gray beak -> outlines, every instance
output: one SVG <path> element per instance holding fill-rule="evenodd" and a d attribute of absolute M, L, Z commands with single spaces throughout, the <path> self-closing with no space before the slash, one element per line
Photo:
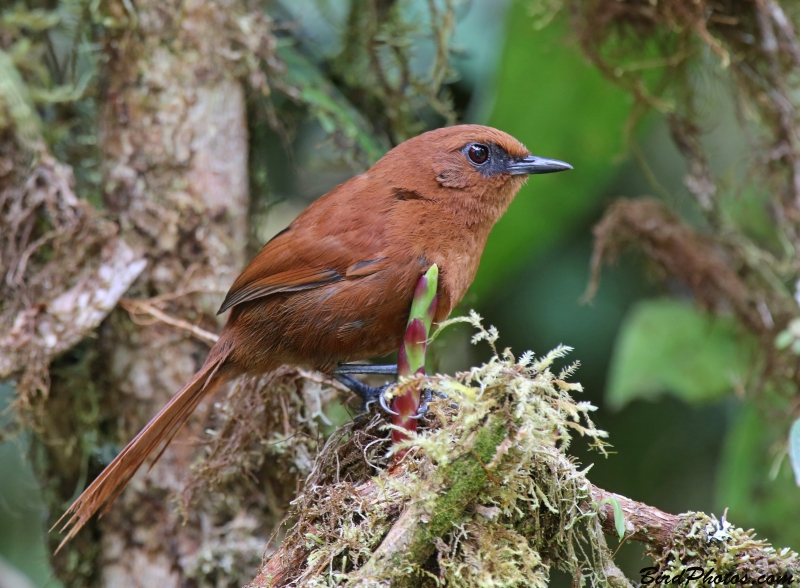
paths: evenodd
<path fill-rule="evenodd" d="M 571 165 L 565 162 L 531 155 L 519 160 L 514 161 L 508 165 L 508 170 L 512 175 L 535 174 L 543 174 L 559 172 L 574 169 Z"/>

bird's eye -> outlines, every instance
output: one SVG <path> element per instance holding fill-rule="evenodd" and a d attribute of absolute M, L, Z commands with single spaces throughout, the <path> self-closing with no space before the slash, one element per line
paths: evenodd
<path fill-rule="evenodd" d="M 475 143 L 469 146 L 467 150 L 467 154 L 470 160 L 475 164 L 480 165 L 485 163 L 489 158 L 489 151 L 488 147 L 482 144 Z"/>

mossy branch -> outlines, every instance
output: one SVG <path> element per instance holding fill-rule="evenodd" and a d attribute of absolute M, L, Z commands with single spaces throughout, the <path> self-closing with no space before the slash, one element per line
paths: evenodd
<path fill-rule="evenodd" d="M 779 551 L 745 531 L 705 513 L 670 514 L 593 486 L 566 451 L 574 431 L 592 440 L 602 449 L 603 432 L 596 429 L 588 417 L 592 405 L 570 398 L 581 386 L 567 381 L 575 365 L 554 373 L 551 365 L 569 350 L 562 347 L 537 360 L 529 353 L 517 359 L 508 351 L 496 352 L 497 331 L 483 329 L 476 314 L 467 319 L 479 329 L 476 339 L 489 341 L 497 355 L 489 363 L 456 376 L 418 376 L 425 386 L 449 398 L 431 403 L 432 418 L 415 434 L 391 451 L 407 453 L 399 463 L 393 462 L 391 454 L 381 457 L 347 441 L 361 435 L 375 439 L 383 418 L 376 415 L 371 422 L 346 425 L 321 453 L 305 488 L 294 502 L 294 525 L 277 551 L 267 558 L 252 587 L 307 586 L 547 586 L 554 566 L 572 575 L 576 585 L 631 586 L 615 565 L 603 534 L 619 536 L 614 511 L 623 513 L 625 538 L 647 543 L 659 574 L 695 574 L 700 567 L 715 574 L 738 574 L 746 578 L 800 576 L 797 554 L 787 549 Z"/>
<path fill-rule="evenodd" d="M 656 508 L 592 486 L 591 491 L 592 503 L 600 506 L 597 510 L 605 534 L 616 535 L 614 509 L 607 499 L 612 497 L 620 506 L 625 520 L 626 538 L 647 544 L 656 564 L 651 577 L 663 572 L 673 579 L 683 572 L 685 579 L 691 569 L 702 568 L 704 572 L 712 572 L 714 577 L 737 574 L 740 581 L 726 582 L 739 585 L 764 584 L 768 577 L 783 578 L 785 582 L 768 581 L 768 584 L 795 585 L 800 577 L 800 563 L 798 554 L 788 549 L 776 550 L 767 541 L 755 539 L 755 533 L 751 530 L 746 531 L 731 524 L 723 517 L 719 521 L 715 516 L 700 512 L 690 512 L 679 515 L 668 514 Z M 692 575 L 700 575 L 696 570 Z M 709 585 L 713 582 L 705 579 Z"/>
<path fill-rule="evenodd" d="M 694 554 L 693 562 L 715 562 L 719 555 L 719 549 L 707 534 L 704 538 L 696 533 L 698 527 L 723 527 L 727 525 L 704 513 L 670 514 L 659 509 L 591 485 L 591 501 L 584 504 L 588 512 L 607 498 L 613 497 L 619 502 L 625 519 L 626 539 L 647 544 L 661 571 L 674 574 L 691 567 L 691 562 L 676 566 L 664 557 L 692 543 L 700 544 L 701 551 Z M 433 522 L 426 524 L 430 511 L 419 505 L 413 503 L 398 519 L 370 560 L 358 573 L 351 576 L 349 584 L 356 587 L 359 581 L 372 585 L 382 579 L 389 581 L 398 574 L 401 567 L 415 561 L 424 563 L 436 549 L 436 537 Z M 752 532 L 730 527 L 726 534 L 745 539 L 738 545 L 729 545 L 721 551 L 729 556 L 726 568 L 719 568 L 718 572 L 733 571 L 737 561 L 749 562 L 748 571 L 752 577 L 767 576 L 783 577 L 787 572 L 795 578 L 800 577 L 800 566 L 796 553 L 785 549 L 777 551 L 766 542 L 753 539 Z M 275 587 L 287 585 L 281 580 L 291 577 L 303 564 L 311 553 L 311 549 L 295 549 L 282 547 L 269 558 L 265 569 L 272 573 L 259 575 L 251 587 Z M 617 535 L 612 504 L 607 503 L 597 508 L 598 518 L 606 535 L 613 537 Z M 468 509 L 468 503 L 461 510 L 441 520 L 453 525 Z M 365 495 L 379 492 L 379 487 L 371 481 L 360 490 Z"/>
<path fill-rule="evenodd" d="M 630 499 L 621 495 L 609 492 L 592 485 L 591 490 L 592 504 L 600 505 L 597 509 L 599 519 L 606 534 L 613 536 L 617 535 L 613 504 L 605 501 L 610 498 L 617 501 L 624 515 L 625 536 L 626 540 L 633 540 L 655 546 L 664 546 L 670 543 L 676 531 L 682 521 L 681 517 L 666 513 L 656 508 Z"/>
<path fill-rule="evenodd" d="M 398 569 L 412 569 L 422 566 L 435 551 L 436 539 L 441 538 L 459 524 L 469 503 L 482 491 L 485 484 L 494 477 L 487 465 L 493 461 L 508 435 L 506 423 L 500 416 L 494 415 L 475 436 L 473 444 L 463 452 L 461 456 L 437 474 L 443 484 L 429 501 L 412 502 L 399 518 L 368 562 L 351 581 L 367 583 L 394 577 Z"/>

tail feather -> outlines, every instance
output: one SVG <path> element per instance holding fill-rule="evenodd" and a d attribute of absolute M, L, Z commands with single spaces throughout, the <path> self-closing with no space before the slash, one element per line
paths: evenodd
<path fill-rule="evenodd" d="M 163 447 L 156 457 L 153 463 L 159 459 L 170 442 L 186 422 L 202 399 L 216 388 L 225 379 L 225 375 L 218 372 L 225 359 L 224 355 L 207 362 L 201 370 L 196 373 L 185 387 L 176 394 L 82 493 L 56 523 L 53 528 L 59 526 L 65 518 L 70 516 L 59 531 L 68 531 L 56 551 L 60 550 L 86 523 L 97 511 L 105 512 L 119 495 L 136 472 L 153 452 L 163 443 Z"/>
<path fill-rule="evenodd" d="M 198 393 L 185 404 L 172 418 L 170 422 L 167 426 L 171 432 L 163 443 L 159 452 L 151 461 L 148 471 L 155 465 L 169 445 L 174 437 L 178 434 L 195 410 L 203 398 L 210 393 L 224 380 L 224 376 L 218 376 L 217 372 L 222 363 L 222 360 L 216 362 L 212 365 L 210 370 L 203 369 L 191 380 L 194 381 L 197 376 L 202 376 L 206 377 L 204 382 L 201 377 L 202 385 Z"/>

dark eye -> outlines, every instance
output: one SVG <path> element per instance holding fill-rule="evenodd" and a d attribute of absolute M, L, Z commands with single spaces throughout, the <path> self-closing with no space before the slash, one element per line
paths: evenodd
<path fill-rule="evenodd" d="M 467 150 L 467 154 L 470 160 L 475 164 L 479 165 L 483 164 L 488 160 L 489 156 L 489 151 L 488 147 L 482 144 L 475 143 L 469 146 Z"/>

